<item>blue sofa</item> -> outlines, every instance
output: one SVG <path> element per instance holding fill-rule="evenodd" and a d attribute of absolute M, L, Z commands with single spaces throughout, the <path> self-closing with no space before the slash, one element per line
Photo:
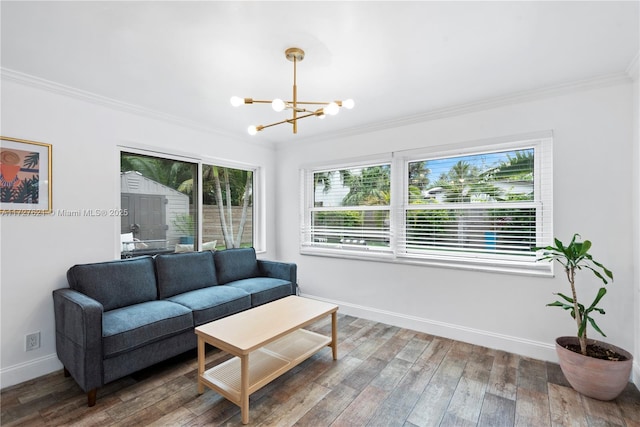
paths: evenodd
<path fill-rule="evenodd" d="M 194 327 L 296 293 L 297 264 L 258 260 L 254 248 L 234 249 L 149 256 L 73 266 L 67 272 L 69 288 L 53 290 L 55 317 L 57 355 L 64 366 L 65 375 L 71 375 L 87 395 L 89 407 L 95 405 L 98 388 L 110 382 L 197 347 L 197 342 Z"/>

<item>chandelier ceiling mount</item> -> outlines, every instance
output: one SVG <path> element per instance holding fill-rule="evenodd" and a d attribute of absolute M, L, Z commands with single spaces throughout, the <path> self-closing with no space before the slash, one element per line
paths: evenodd
<path fill-rule="evenodd" d="M 293 133 L 297 134 L 297 123 L 299 119 L 310 117 L 317 117 L 321 119 L 328 115 L 336 115 L 342 106 L 348 109 L 354 108 L 354 102 L 352 99 L 321 102 L 311 101 L 299 101 L 297 98 L 297 63 L 304 59 L 305 53 L 302 49 L 296 47 L 292 47 L 285 50 L 286 59 L 293 62 L 293 95 L 291 101 L 287 101 L 277 98 L 273 100 L 256 100 L 252 98 L 243 98 L 235 96 L 231 97 L 231 104 L 235 107 L 246 104 L 269 103 L 275 111 L 279 112 L 287 109 L 292 111 L 292 117 L 284 120 L 266 125 L 249 126 L 248 131 L 249 135 L 254 135 L 258 132 L 266 128 L 286 123 L 290 123 L 293 127 Z M 318 108 L 314 110 L 307 109 L 306 106 L 317 106 Z"/>

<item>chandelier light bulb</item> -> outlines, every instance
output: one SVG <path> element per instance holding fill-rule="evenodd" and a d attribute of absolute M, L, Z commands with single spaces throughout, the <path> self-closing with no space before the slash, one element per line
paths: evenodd
<path fill-rule="evenodd" d="M 229 99 L 232 106 L 237 107 L 241 105 L 254 104 L 271 104 L 274 111 L 281 112 L 284 110 L 290 110 L 291 116 L 282 120 L 264 125 L 253 125 L 248 127 L 247 130 L 250 135 L 255 135 L 266 128 L 278 125 L 287 124 L 292 125 L 293 134 L 297 134 L 298 121 L 310 117 L 316 117 L 323 119 L 328 115 L 337 115 L 343 106 L 348 109 L 354 108 L 354 103 L 353 99 L 340 100 L 328 101 L 303 101 L 298 99 L 296 78 L 297 74 L 297 64 L 304 59 L 305 51 L 297 47 L 290 47 L 284 51 L 287 60 L 293 63 L 293 96 L 289 100 L 277 98 L 269 100 L 262 99 L 244 98 L 234 96 Z"/>
<path fill-rule="evenodd" d="M 329 115 L 334 115 L 338 114 L 339 110 L 339 107 L 337 103 L 333 102 L 331 102 L 324 108 L 324 112 Z"/>
<path fill-rule="evenodd" d="M 243 98 L 236 96 L 232 96 L 230 99 L 231 105 L 235 107 L 237 107 L 243 104 L 244 104 L 244 98 Z"/>
<path fill-rule="evenodd" d="M 276 112 L 280 112 L 284 110 L 286 105 L 285 106 L 285 102 L 281 99 L 280 99 L 277 98 L 272 101 L 272 107 Z"/>

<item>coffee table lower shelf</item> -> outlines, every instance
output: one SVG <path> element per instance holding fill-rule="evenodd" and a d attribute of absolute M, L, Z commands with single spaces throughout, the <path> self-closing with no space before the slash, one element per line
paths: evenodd
<path fill-rule="evenodd" d="M 249 354 L 249 381 L 248 394 L 251 394 L 281 375 L 307 359 L 321 349 L 331 343 L 331 338 L 303 329 L 299 329 Z M 236 404 L 241 406 L 241 358 L 234 357 L 205 371 L 200 378 L 203 383 Z"/>

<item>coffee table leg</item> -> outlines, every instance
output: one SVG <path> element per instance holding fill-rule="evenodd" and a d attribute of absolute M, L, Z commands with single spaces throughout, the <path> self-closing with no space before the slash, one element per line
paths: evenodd
<path fill-rule="evenodd" d="M 248 394 L 249 387 L 249 354 L 244 355 L 240 356 L 241 362 L 241 391 L 240 396 L 242 423 L 247 425 L 249 421 L 249 392 Z"/>
<path fill-rule="evenodd" d="M 204 340 L 200 337 L 198 337 L 198 394 L 204 393 L 204 385 L 201 378 L 204 373 L 205 369 L 205 344 Z"/>
<path fill-rule="evenodd" d="M 332 313 L 332 350 L 333 360 L 337 360 L 338 358 L 337 332 L 337 310 Z"/>

